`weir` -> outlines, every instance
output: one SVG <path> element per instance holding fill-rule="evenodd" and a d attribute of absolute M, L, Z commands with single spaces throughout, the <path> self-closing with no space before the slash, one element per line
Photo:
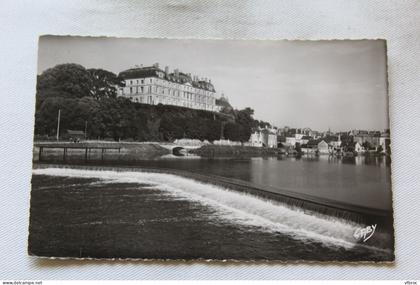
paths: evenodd
<path fill-rule="evenodd" d="M 66 168 L 88 170 L 125 171 L 171 174 L 195 180 L 199 182 L 215 185 L 228 189 L 244 193 L 265 199 L 276 201 L 293 208 L 302 210 L 307 213 L 314 212 L 322 215 L 326 217 L 333 217 L 361 224 L 378 224 L 380 229 L 384 230 L 385 232 L 393 226 L 392 212 L 390 211 L 369 208 L 356 205 L 348 204 L 341 202 L 284 190 L 279 191 L 277 187 L 275 192 L 269 187 L 256 184 L 236 179 L 198 173 L 173 169 L 151 168 L 143 167 L 121 166 L 117 167 L 113 166 L 97 166 L 91 165 L 69 164 L 65 165 L 61 164 L 50 164 L 36 163 L 33 168 Z"/>

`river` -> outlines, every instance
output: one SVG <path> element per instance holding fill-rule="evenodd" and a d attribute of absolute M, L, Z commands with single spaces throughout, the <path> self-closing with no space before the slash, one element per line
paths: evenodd
<path fill-rule="evenodd" d="M 302 212 L 279 203 L 170 174 L 137 172 L 124 167 L 118 168 L 115 160 L 111 167 L 90 167 L 97 170 L 85 169 L 75 166 L 71 169 L 46 165 L 34 169 L 32 184 L 29 250 L 33 255 L 67 257 L 189 259 L 291 260 L 390 261 L 394 259 L 392 226 L 386 230 L 380 223 L 374 237 L 366 243 L 354 240 L 354 231 L 366 225 L 340 219 Z M 383 210 L 392 210 L 391 195 L 390 164 L 385 157 L 372 157 L 334 158 L 326 156 L 297 158 L 284 156 L 248 158 L 204 158 L 196 156 L 177 157 L 172 155 L 167 155 L 148 160 L 138 160 L 129 164 L 141 167 L 181 170 L 242 180 L 276 190 L 286 190 L 322 198 Z"/>
<path fill-rule="evenodd" d="M 165 155 L 151 160 L 135 162 L 137 165 L 158 168 L 166 168 L 184 170 L 205 174 L 209 174 L 238 179 L 269 187 L 272 191 L 281 190 L 286 190 L 341 202 L 375 209 L 386 210 L 392 210 L 391 177 L 389 158 L 381 156 L 361 156 L 341 158 L 326 156 L 303 156 L 299 158 L 283 156 L 272 157 L 234 158 L 203 158 L 196 156 L 179 157 L 171 155 Z"/>

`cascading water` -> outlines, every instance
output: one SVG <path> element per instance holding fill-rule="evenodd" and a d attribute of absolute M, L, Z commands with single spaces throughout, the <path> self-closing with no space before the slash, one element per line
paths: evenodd
<path fill-rule="evenodd" d="M 338 246 L 348 249 L 356 246 L 365 246 L 372 250 L 389 251 L 380 245 L 370 246 L 358 244 L 353 236 L 355 230 L 363 225 L 341 219 L 306 213 L 298 209 L 293 209 L 275 201 L 264 199 L 247 194 L 229 190 L 215 185 L 201 183 L 194 180 L 170 174 L 127 171 L 92 170 L 61 168 L 41 168 L 33 170 L 33 174 L 38 175 L 96 178 L 101 179 L 101 183 L 130 183 L 147 184 L 180 198 L 195 201 L 213 208 L 217 211 L 217 218 L 227 220 L 233 223 L 255 226 L 264 231 L 271 232 L 280 232 L 302 241 L 309 241 L 314 240 L 333 247 Z"/>

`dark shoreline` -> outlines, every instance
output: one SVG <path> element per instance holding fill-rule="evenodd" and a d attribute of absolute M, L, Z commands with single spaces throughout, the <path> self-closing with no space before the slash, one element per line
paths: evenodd
<path fill-rule="evenodd" d="M 194 154 L 204 157 L 233 157 L 231 158 L 239 157 L 255 157 L 274 156 L 281 155 L 285 154 L 285 151 L 279 148 L 254 147 L 250 146 L 231 146 L 209 145 L 205 145 L 199 148 L 190 150 L 187 152 Z"/>

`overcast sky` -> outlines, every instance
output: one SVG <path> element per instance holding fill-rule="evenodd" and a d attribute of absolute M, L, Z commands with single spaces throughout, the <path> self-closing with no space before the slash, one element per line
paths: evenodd
<path fill-rule="evenodd" d="M 167 64 L 172 72 L 175 67 L 184 72 L 211 79 L 219 96 L 223 92 L 228 98 L 233 107 L 240 109 L 251 106 L 255 111 L 255 118 L 267 121 L 276 126 L 307 127 L 321 131 L 330 128 L 334 131 L 356 129 L 381 130 L 388 128 L 388 108 L 386 62 L 386 50 L 384 41 L 365 40 L 361 41 L 255 41 L 136 39 L 113 38 L 63 37 L 40 37 L 38 70 L 40 74 L 46 69 L 62 63 L 77 63 L 89 68 L 102 68 L 116 73 L 141 64 L 147 66 L 159 61 L 162 70 Z"/>

